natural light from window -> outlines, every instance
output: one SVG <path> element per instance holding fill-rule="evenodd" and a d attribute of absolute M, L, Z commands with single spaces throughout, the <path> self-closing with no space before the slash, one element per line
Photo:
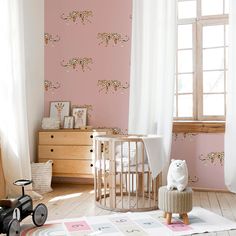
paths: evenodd
<path fill-rule="evenodd" d="M 74 194 L 70 194 L 58 196 L 53 198 L 48 201 L 50 202 L 54 202 L 61 201 L 73 198 L 77 198 L 81 196 L 83 194 L 81 193 L 72 193 Z"/>
<path fill-rule="evenodd" d="M 229 0 L 178 0 L 178 40 L 177 59 L 176 74 L 174 110 L 174 115 L 176 120 L 224 120 L 226 110 L 225 105 L 226 83 L 227 79 L 228 61 L 227 59 L 228 55 L 228 16 Z"/>

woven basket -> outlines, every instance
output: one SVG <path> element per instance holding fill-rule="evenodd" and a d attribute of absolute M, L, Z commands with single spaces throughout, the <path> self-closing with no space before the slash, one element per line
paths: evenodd
<path fill-rule="evenodd" d="M 51 188 L 52 174 L 52 163 L 54 163 L 50 160 L 45 163 L 33 163 L 31 164 L 32 178 L 33 184 L 32 182 L 33 190 L 41 194 L 47 193 L 52 191 L 53 189 Z"/>

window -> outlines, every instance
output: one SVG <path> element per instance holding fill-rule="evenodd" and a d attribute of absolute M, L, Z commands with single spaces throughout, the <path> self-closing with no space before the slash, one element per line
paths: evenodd
<path fill-rule="evenodd" d="M 174 115 L 176 120 L 224 120 L 226 111 L 225 104 L 226 85 L 228 65 L 228 39 L 227 35 L 228 27 L 228 0 L 178 0 L 178 40 L 175 89 L 175 106 Z"/>

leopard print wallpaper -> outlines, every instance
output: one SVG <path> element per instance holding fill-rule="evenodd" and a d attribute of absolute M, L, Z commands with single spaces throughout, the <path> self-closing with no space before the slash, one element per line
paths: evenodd
<path fill-rule="evenodd" d="M 118 127 L 122 130 L 127 130 L 128 118 L 129 82 L 130 73 L 131 29 L 132 0 L 45 0 L 45 33 L 44 37 L 45 43 L 45 115 L 49 115 L 49 101 L 71 101 L 71 105 L 80 104 L 90 104 L 93 108 L 90 112 L 89 125 L 97 127 Z"/>

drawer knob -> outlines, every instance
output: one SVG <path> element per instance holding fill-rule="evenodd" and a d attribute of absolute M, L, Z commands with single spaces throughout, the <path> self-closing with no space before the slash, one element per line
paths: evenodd
<path fill-rule="evenodd" d="M 55 150 L 53 149 L 49 150 L 52 152 Z"/>
<path fill-rule="evenodd" d="M 93 137 L 93 135 L 90 135 L 91 140 Z"/>
<path fill-rule="evenodd" d="M 90 149 L 91 154 L 93 151 L 93 149 Z"/>
<path fill-rule="evenodd" d="M 51 135 L 51 138 L 54 138 L 54 135 Z"/>
<path fill-rule="evenodd" d="M 90 164 L 90 167 L 93 167 L 93 164 Z"/>

